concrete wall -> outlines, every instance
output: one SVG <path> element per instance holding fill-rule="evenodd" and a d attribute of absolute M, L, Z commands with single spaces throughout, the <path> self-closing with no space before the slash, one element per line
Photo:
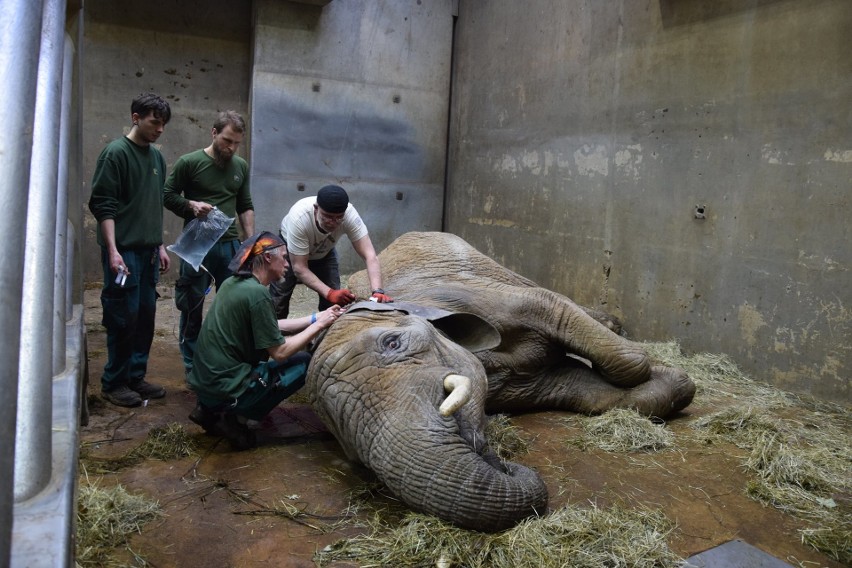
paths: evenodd
<path fill-rule="evenodd" d="M 453 16 L 452 0 L 409 1 L 389 0 L 338 0 L 321 7 L 271 0 L 257 0 L 252 81 L 252 186 L 258 228 L 276 230 L 292 204 L 304 197 L 315 195 L 321 186 L 332 183 L 343 186 L 368 226 L 373 244 L 379 251 L 404 232 L 414 230 L 440 230 L 443 209 Z M 347 242 L 338 248 L 344 273 L 364 266 Z"/>
<path fill-rule="evenodd" d="M 128 131 L 130 99 L 143 90 L 154 90 L 171 100 L 174 115 L 160 142 L 169 166 L 181 154 L 207 145 L 215 112 L 232 107 L 248 116 L 250 131 L 240 153 L 250 161 L 258 228 L 275 229 L 291 203 L 330 182 L 346 186 L 367 222 L 379 250 L 404 231 L 444 229 L 459 234 L 505 265 L 587 305 L 600 307 L 622 317 L 633 337 L 650 340 L 676 338 L 690 351 L 727 352 L 754 375 L 783 387 L 848 400 L 850 367 L 850 224 L 846 219 L 852 175 L 852 68 L 847 35 L 852 26 L 852 3 L 844 0 L 654 0 L 599 2 L 591 0 L 429 0 L 334 0 L 323 5 L 269 0 L 152 0 L 135 13 L 131 1 L 86 0 L 83 30 L 83 192 L 86 197 L 95 161 L 104 143 Z M 86 280 L 100 280 L 93 220 L 88 213 L 83 250 Z M 174 242 L 182 223 L 166 211 L 166 242 Z M 341 247 L 344 271 L 361 267 L 349 246 Z M 453 48 L 453 13 L 459 15 Z M 455 60 L 450 103 L 451 56 Z"/>
<path fill-rule="evenodd" d="M 141 92 L 152 91 L 168 99 L 172 110 L 172 117 L 158 143 L 170 169 L 180 155 L 206 146 L 210 143 L 212 124 L 220 110 L 234 109 L 248 117 L 250 65 L 251 61 L 251 0 L 234 1 L 216 0 L 145 0 L 144 9 L 135 8 L 139 3 L 110 0 L 86 0 L 84 5 L 83 94 L 83 193 L 87 204 L 92 176 L 99 153 L 108 142 L 129 132 L 131 100 Z M 95 238 L 96 223 L 84 203 L 86 232 L 83 250 L 86 280 L 98 282 L 102 279 L 98 247 Z M 172 244 L 182 229 L 182 220 L 164 209 L 165 230 L 164 241 Z M 248 159 L 251 140 L 247 137 L 238 154 Z M 163 281 L 173 281 L 177 274 L 177 259 L 173 268 Z"/>
<path fill-rule="evenodd" d="M 174 116 L 159 141 L 169 168 L 181 154 L 209 145 L 211 124 L 219 110 L 234 109 L 246 115 L 250 128 L 239 153 L 249 160 L 257 229 L 276 230 L 292 203 L 331 182 L 345 186 L 366 222 L 378 251 L 400 234 L 410 230 L 440 230 L 443 210 L 454 0 L 409 1 L 365 0 L 290 2 L 275 0 L 147 1 L 143 12 L 133 15 L 131 1 L 89 0 L 85 3 L 84 166 L 85 198 L 98 154 L 105 144 L 129 130 L 130 102 L 139 92 L 151 90 L 169 99 Z M 85 277 L 91 282 L 101 279 L 94 218 L 86 210 Z M 342 270 L 347 272 L 364 267 L 350 246 L 340 246 Z M 183 226 L 178 218 L 166 210 L 165 243 L 173 243 Z M 172 281 L 178 272 L 174 269 L 163 281 Z"/>
<path fill-rule="evenodd" d="M 456 40 L 446 227 L 505 265 L 586 305 L 600 307 L 622 317 L 632 337 L 644 340 L 678 339 L 686 350 L 728 353 L 755 377 L 786 388 L 849 402 L 852 253 L 849 214 L 852 173 L 852 60 L 848 33 L 852 30 L 852 3 L 845 0 L 758 0 L 746 1 L 658 0 L 601 2 L 594 0 L 460 0 Z"/>

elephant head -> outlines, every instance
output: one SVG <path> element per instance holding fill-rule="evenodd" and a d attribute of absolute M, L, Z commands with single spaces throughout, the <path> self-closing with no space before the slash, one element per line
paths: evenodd
<path fill-rule="evenodd" d="M 350 457 L 373 470 L 392 492 L 415 510 L 433 514 L 463 527 L 486 531 L 500 530 L 546 509 L 547 491 L 536 473 L 518 464 L 502 463 L 489 451 L 484 436 L 486 413 L 557 409 L 592 414 L 618 407 L 634 408 L 641 414 L 667 417 L 690 405 L 696 387 L 682 370 L 652 365 L 641 346 L 613 332 L 621 326 L 613 317 L 579 306 L 564 296 L 542 288 L 489 259 L 456 236 L 444 233 L 407 233 L 380 254 L 384 288 L 401 302 L 382 307 L 384 311 L 351 311 L 335 323 L 318 345 L 305 382 L 314 407 Z M 370 290 L 365 272 L 352 275 L 348 284 L 354 291 Z M 460 316 L 430 318 L 430 310 Z"/>
<path fill-rule="evenodd" d="M 447 519 L 465 528 L 487 531 L 503 530 L 530 516 L 546 511 L 548 497 L 545 485 L 535 472 L 521 465 L 503 462 L 488 448 L 485 436 L 487 378 L 481 362 L 461 344 L 473 337 L 481 349 L 489 343 L 482 338 L 496 332 L 483 321 L 480 328 L 474 319 L 436 322 L 466 336 L 450 338 L 425 317 L 387 308 L 380 311 L 351 311 L 344 316 L 325 334 L 309 368 L 307 387 L 314 408 L 342 446 L 348 457 L 370 468 L 389 489 L 413 509 Z"/>

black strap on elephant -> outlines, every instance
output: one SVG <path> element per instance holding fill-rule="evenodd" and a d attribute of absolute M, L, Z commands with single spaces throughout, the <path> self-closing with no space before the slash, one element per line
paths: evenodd
<path fill-rule="evenodd" d="M 478 316 L 464 312 L 453 312 L 437 308 L 404 301 L 395 301 L 391 303 L 380 303 L 372 301 L 360 301 L 350 306 L 344 315 L 353 313 L 362 310 L 368 310 L 374 312 L 394 311 L 421 317 L 427 320 L 437 329 L 453 341 L 473 353 L 498 347 L 501 341 L 500 335 L 497 329 L 492 325 Z M 317 338 L 317 342 L 322 339 Z"/>

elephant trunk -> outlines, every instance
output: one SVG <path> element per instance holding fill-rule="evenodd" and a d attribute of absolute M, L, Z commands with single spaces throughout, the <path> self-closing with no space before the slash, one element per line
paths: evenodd
<path fill-rule="evenodd" d="M 414 510 L 433 515 L 467 529 L 490 532 L 508 529 L 529 516 L 543 515 L 546 511 L 548 500 L 547 488 L 537 473 L 522 465 L 509 462 L 502 463 L 494 454 L 479 455 L 460 436 L 455 436 L 455 441 L 436 439 L 435 430 L 416 428 L 408 431 L 411 435 L 394 441 L 384 440 L 394 446 L 372 454 L 369 466 L 389 489 Z"/>

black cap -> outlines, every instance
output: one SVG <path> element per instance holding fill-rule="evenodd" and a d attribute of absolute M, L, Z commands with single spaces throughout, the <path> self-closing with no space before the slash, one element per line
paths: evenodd
<path fill-rule="evenodd" d="M 337 214 L 345 212 L 349 202 L 348 194 L 343 188 L 335 185 L 327 185 L 320 189 L 317 195 L 317 203 L 320 208 L 329 213 Z"/>

